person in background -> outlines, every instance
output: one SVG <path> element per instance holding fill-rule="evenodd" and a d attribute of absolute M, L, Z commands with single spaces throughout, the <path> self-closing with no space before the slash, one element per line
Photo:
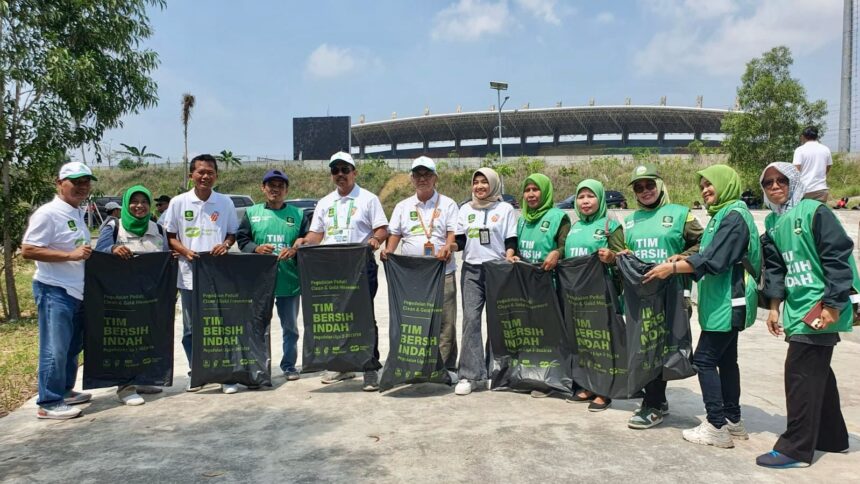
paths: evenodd
<path fill-rule="evenodd" d="M 472 200 L 460 208 L 455 238 L 458 250 L 463 250 L 461 285 L 463 312 L 463 321 L 458 373 L 460 378 L 455 388 L 456 395 L 467 395 L 487 382 L 488 372 L 482 333 L 482 314 L 486 302 L 485 279 L 482 263 L 493 260 L 512 259 L 517 245 L 516 233 L 517 225 L 513 207 L 507 202 L 502 201 L 501 180 L 498 174 L 490 168 L 480 168 L 472 174 Z"/>
<path fill-rule="evenodd" d="M 163 225 L 163 221 L 164 215 L 168 207 L 171 199 L 168 195 L 162 195 L 156 199 L 155 198 L 156 210 L 152 213 L 153 220 L 157 222 L 159 225 Z"/>
<path fill-rule="evenodd" d="M 71 406 L 89 401 L 92 394 L 74 391 L 79 357 L 83 344 L 84 317 L 83 298 L 85 269 L 83 262 L 91 256 L 90 235 L 80 205 L 89 197 L 92 181 L 98 181 L 88 166 L 78 161 L 63 164 L 55 181 L 57 193 L 52 201 L 38 208 L 30 217 L 21 248 L 23 259 L 35 261 L 36 268 L 33 278 L 33 293 L 37 307 L 39 334 L 39 351 L 37 419 L 68 419 L 80 416 L 82 410 Z"/>
<path fill-rule="evenodd" d="M 625 218 L 625 243 L 629 251 L 642 261 L 650 263 L 673 262 L 682 260 L 699 251 L 699 245 L 703 232 L 702 227 L 687 207 L 670 203 L 668 192 L 655 166 L 651 164 L 646 164 L 635 167 L 631 182 L 639 208 Z M 634 429 L 645 429 L 650 428 L 662 422 L 669 409 L 666 394 L 666 382 L 659 376 L 645 387 L 642 405 L 628 421 L 628 427 Z M 689 314 L 693 310 L 689 301 L 691 285 L 686 284 L 685 295 Z"/>
<path fill-rule="evenodd" d="M 806 199 L 802 176 L 790 164 L 776 162 L 767 166 L 760 177 L 766 204 L 772 211 L 765 220 L 766 233 L 761 237 L 765 263 L 764 280 L 764 296 L 769 300 L 770 310 L 767 320 L 768 332 L 777 337 L 784 334 L 788 345 L 784 368 L 787 416 L 787 428 L 774 445 L 773 450 L 757 457 L 756 463 L 761 466 L 778 468 L 810 466 L 816 450 L 827 452 L 846 452 L 849 446 L 849 436 L 841 410 L 836 378 L 831 366 L 834 350 L 840 339 L 839 333 L 852 331 L 852 303 L 860 304 L 860 280 L 853 254 L 854 245 L 839 221 L 825 205 L 817 200 Z M 782 324 L 778 321 L 782 302 Z"/>
<path fill-rule="evenodd" d="M 439 193 L 435 188 L 438 178 L 435 162 L 426 156 L 421 156 L 413 161 L 411 171 L 411 180 L 416 194 L 396 204 L 392 214 L 386 248 L 381 257 L 383 261 L 400 246 L 402 254 L 433 256 L 440 260 L 447 262 L 445 271 L 444 290 L 439 346 L 441 358 L 446 368 L 451 371 L 456 371 L 457 352 L 456 321 L 457 316 L 456 293 L 456 260 L 452 252 L 456 250 L 455 233 L 457 227 L 458 207 L 452 199 Z"/>
<path fill-rule="evenodd" d="M 620 223 L 608 217 L 604 187 L 598 180 L 586 179 L 577 186 L 575 206 L 578 219 L 572 226 L 566 240 L 564 258 L 584 256 L 597 252 L 601 262 L 609 267 L 619 294 L 621 287 L 617 272 L 611 269 L 615 264 L 616 253 L 625 250 L 624 233 Z M 571 402 L 589 402 L 588 410 L 594 412 L 605 410 L 611 405 L 611 399 L 605 396 L 597 395 L 588 389 L 580 388 L 567 400 Z"/>
<path fill-rule="evenodd" d="M 801 175 L 800 181 L 806 187 L 804 197 L 826 203 L 829 195 L 829 189 L 827 183 L 827 176 L 832 165 L 832 158 L 830 149 L 818 141 L 819 133 L 818 128 L 809 125 L 803 131 L 800 137 L 801 146 L 795 149 L 792 163 Z"/>
<path fill-rule="evenodd" d="M 161 252 L 169 250 L 166 234 L 162 228 L 151 220 L 151 192 L 140 184 L 127 189 L 124 195 L 118 222 L 115 229 L 107 230 L 107 227 L 102 227 L 95 249 L 97 252 L 111 253 L 125 260 L 130 259 L 135 254 L 140 253 Z M 145 385 L 120 385 L 117 389 L 116 396 L 117 400 L 126 405 L 133 406 L 144 405 L 145 401 L 139 394 L 155 394 L 163 392 L 160 387 Z"/>
<path fill-rule="evenodd" d="M 300 289 L 298 269 L 295 258 L 296 250 L 307 230 L 303 213 L 299 208 L 288 205 L 284 202 L 289 190 L 289 179 L 286 174 L 279 170 L 269 170 L 262 179 L 261 190 L 266 200 L 247 209 L 240 224 L 237 234 L 237 242 L 241 251 L 247 253 L 268 254 L 277 255 L 279 260 L 276 283 L 274 304 L 282 326 L 283 352 L 280 367 L 287 381 L 294 381 L 301 378 L 296 366 L 298 352 L 297 345 L 299 334 L 297 321 L 300 299 Z"/>
<path fill-rule="evenodd" d="M 693 357 L 693 365 L 697 373 L 708 419 L 695 428 L 684 430 L 681 436 L 689 442 L 725 448 L 734 447 L 733 439 L 745 440 L 749 438 L 742 420 L 739 401 L 741 390 L 737 348 L 739 332 L 755 322 L 757 299 L 756 280 L 761 271 L 761 252 L 757 228 L 746 204 L 740 200 L 741 178 L 731 167 L 717 164 L 698 172 L 702 197 L 710 218 L 701 240 L 700 251 L 683 260 L 662 263 L 652 268 L 644 277 L 643 284 L 656 278 L 663 279 L 679 274 L 690 274 L 698 283 L 698 320 L 702 330 Z M 748 276 L 748 268 L 753 274 Z"/>

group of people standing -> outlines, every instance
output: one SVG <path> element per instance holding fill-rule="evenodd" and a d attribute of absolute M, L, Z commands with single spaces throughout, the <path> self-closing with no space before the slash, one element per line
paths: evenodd
<path fill-rule="evenodd" d="M 196 156 L 190 163 L 191 190 L 173 198 L 157 225 L 151 218 L 152 195 L 144 186 L 126 190 L 117 227 L 99 239 L 96 249 L 127 259 L 136 253 L 171 250 L 180 261 L 179 286 L 184 327 L 182 343 L 191 366 L 191 263 L 200 251 L 223 257 L 236 242 L 243 252 L 279 256 L 275 304 L 283 329 L 283 357 L 279 365 L 288 381 L 298 379 L 297 359 L 299 286 L 295 254 L 303 244 L 366 244 L 385 261 L 392 252 L 434 257 L 447 263 L 439 350 L 445 366 L 460 376 L 454 390 L 460 396 L 487 387 L 488 365 L 482 334 L 482 316 L 487 297 L 482 263 L 497 260 L 531 263 L 551 272 L 561 259 L 596 254 L 612 275 L 618 254 L 629 253 L 653 265 L 643 281 L 679 277 L 698 282 L 698 320 L 702 331 L 693 357 L 707 414 L 705 422 L 682 433 L 687 441 L 727 448 L 748 437 L 741 415 L 738 334 L 756 320 L 757 281 L 764 279 L 763 295 L 769 302 L 768 330 L 776 336 L 785 334 L 789 344 L 785 375 L 789 425 L 772 452 L 759 457 L 758 464 L 777 468 L 810 464 L 814 450 L 841 452 L 849 446 L 830 360 L 840 332 L 852 330 L 852 301 L 860 287 L 850 239 L 832 213 L 821 202 L 803 198 L 805 190 L 798 171 L 789 163 L 773 163 L 762 172 L 761 183 L 770 213 L 761 242 L 750 212 L 741 200 L 741 179 L 731 167 L 717 164 L 698 172 L 701 195 L 711 220 L 703 228 L 686 207 L 672 203 L 661 175 L 653 164 L 636 166 L 630 180 L 638 207 L 621 222 L 608 214 L 601 182 L 585 179 L 576 187 L 576 220 L 554 206 L 552 180 L 540 173 L 529 175 L 522 186 L 523 209 L 519 217 L 513 207 L 502 200 L 502 179 L 492 168 L 478 168 L 471 177 L 471 199 L 462 206 L 435 190 L 438 176 L 434 160 L 423 156 L 413 161 L 410 175 L 415 194 L 397 204 L 389 221 L 377 196 L 356 184 L 358 168 L 349 153 L 332 154 L 329 165 L 335 190 L 320 200 L 310 221 L 285 201 L 290 180 L 282 170 L 269 170 L 260 183 L 266 201 L 249 208 L 240 222 L 230 199 L 212 190 L 218 175 L 217 161 L 209 155 Z M 89 401 L 89 394 L 73 391 L 83 332 L 82 310 L 84 262 L 90 255 L 89 234 L 78 207 L 89 195 L 92 173 L 86 165 L 74 162 L 62 166 L 57 181 L 57 197 L 34 212 L 23 241 L 23 257 L 36 261 L 34 292 L 39 311 L 40 349 L 38 418 L 75 418 L 81 412 L 72 405 Z M 669 411 L 665 380 L 658 378 L 644 387 L 642 404 L 627 421 L 631 429 L 648 429 L 661 423 Z M 612 399 L 577 386 L 568 401 L 587 403 L 590 411 L 609 409 Z M 145 403 L 140 394 L 162 391 L 158 387 L 126 386 L 117 389 L 117 399 L 130 406 Z M 462 334 L 458 346 L 455 252 L 461 252 Z M 378 366 L 365 368 L 363 391 L 378 390 Z M 378 265 L 372 257 L 366 267 L 372 298 L 376 296 Z M 321 378 L 324 385 L 356 377 L 352 372 L 333 372 Z M 817 307 L 821 317 L 805 325 L 805 316 Z M 239 385 L 224 384 L 221 391 L 235 394 Z M 374 361 L 379 360 L 377 329 Z"/>

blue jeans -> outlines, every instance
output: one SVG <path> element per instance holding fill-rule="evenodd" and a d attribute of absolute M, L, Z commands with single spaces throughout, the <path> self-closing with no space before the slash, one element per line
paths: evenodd
<path fill-rule="evenodd" d="M 741 390 L 739 368 L 737 362 L 737 356 L 738 330 L 734 329 L 728 332 L 720 332 L 702 331 L 692 361 L 697 373 L 707 414 L 707 419 L 715 428 L 721 428 L 725 423 L 726 417 L 736 424 L 741 418 L 741 409 L 739 403 Z"/>
<path fill-rule="evenodd" d="M 275 305 L 281 324 L 283 335 L 283 356 L 280 363 L 280 367 L 283 372 L 296 371 L 297 351 L 297 342 L 299 338 L 297 319 L 299 309 L 300 295 L 293 296 L 277 296 L 275 300 Z"/>
<path fill-rule="evenodd" d="M 46 284 L 33 280 L 33 291 L 38 313 L 39 340 L 38 397 L 37 404 L 41 406 L 53 405 L 62 402 L 65 394 L 74 387 L 78 366 L 78 358 L 83 346 L 84 315 L 83 302 L 69 295 L 64 288 Z"/>
<path fill-rule="evenodd" d="M 191 290 L 179 289 L 181 299 L 183 323 L 183 333 L 181 342 L 187 358 L 190 370 L 192 364 L 192 326 L 191 309 L 193 298 L 193 294 Z"/>

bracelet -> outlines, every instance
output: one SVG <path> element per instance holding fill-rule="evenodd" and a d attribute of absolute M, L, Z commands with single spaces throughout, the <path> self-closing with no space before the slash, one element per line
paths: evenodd
<path fill-rule="evenodd" d="M 676 261 L 673 261 L 672 264 L 673 274 L 677 274 Z"/>

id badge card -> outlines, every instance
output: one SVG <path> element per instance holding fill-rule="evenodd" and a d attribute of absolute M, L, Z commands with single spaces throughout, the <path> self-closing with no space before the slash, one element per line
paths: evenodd
<path fill-rule="evenodd" d="M 489 245 L 490 243 L 490 232 L 488 228 L 481 228 L 483 229 L 479 229 L 479 241 L 481 245 Z"/>
<path fill-rule="evenodd" d="M 333 230 L 331 235 L 336 243 L 347 243 L 349 240 L 349 234 L 348 230 L 342 229 Z"/>
<path fill-rule="evenodd" d="M 423 246 L 423 255 L 426 256 L 434 256 L 435 254 L 435 247 L 432 243 L 428 241 Z"/>

